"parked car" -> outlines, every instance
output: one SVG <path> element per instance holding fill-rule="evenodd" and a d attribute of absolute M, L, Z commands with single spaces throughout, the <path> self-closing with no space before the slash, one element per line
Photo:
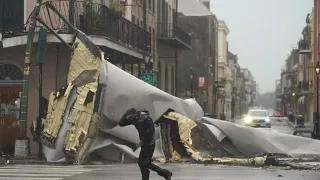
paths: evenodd
<path fill-rule="evenodd" d="M 267 111 L 263 109 L 253 109 L 249 110 L 245 118 L 244 117 L 245 124 L 246 126 L 255 127 L 260 127 L 271 128 L 271 120 L 269 116 L 268 115 Z"/>
<path fill-rule="evenodd" d="M 280 112 L 276 111 L 275 111 L 273 115 L 273 117 L 283 117 L 283 116 Z"/>

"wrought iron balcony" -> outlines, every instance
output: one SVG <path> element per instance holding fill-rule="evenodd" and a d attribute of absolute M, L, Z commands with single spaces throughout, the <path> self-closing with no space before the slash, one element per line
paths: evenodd
<path fill-rule="evenodd" d="M 302 93 L 306 93 L 310 91 L 312 91 L 312 81 L 302 80 L 304 81 L 300 81 L 298 84 L 298 89 L 300 89 Z"/>
<path fill-rule="evenodd" d="M 88 35 L 97 35 L 102 36 L 123 45 L 134 49 L 138 51 L 151 52 L 151 34 L 145 30 L 124 18 L 115 11 L 106 6 L 100 4 L 90 3 L 78 0 L 53 0 L 49 1 L 69 22 Z M 23 12 L 22 15 L 22 23 L 20 19 L 15 19 L 15 16 L 11 17 L 5 14 L 16 14 L 16 9 L 8 9 L 4 8 L 0 16 L 0 28 L 1 32 L 6 32 L 6 37 L 18 36 L 16 31 L 23 34 L 28 33 L 23 29 L 29 29 L 23 25 Z M 61 34 L 66 33 L 66 34 L 71 33 L 69 30 L 67 25 L 50 9 L 43 5 L 41 8 L 40 17 L 47 25 Z M 23 11 L 23 5 L 22 7 L 22 13 Z M 31 20 L 29 19 L 27 23 Z M 0 6 L 1 7 L 1 1 Z"/>
<path fill-rule="evenodd" d="M 191 50 L 191 35 L 187 33 L 182 29 L 175 24 L 171 23 L 158 23 L 157 26 L 157 39 L 161 41 L 165 41 L 169 43 L 170 45 L 179 49 L 187 50 Z"/>
<path fill-rule="evenodd" d="M 150 33 L 138 26 L 124 18 L 119 14 L 115 11 L 104 5 L 92 3 L 89 3 L 85 1 L 80 1 L 58 0 L 49 2 L 56 8 L 75 26 L 82 31 L 88 35 L 96 35 L 103 36 L 118 43 L 125 45 L 140 51 L 151 52 L 151 37 Z M 51 28 L 64 32 L 69 33 L 68 26 L 59 19 L 57 17 L 51 10 L 43 9 L 41 12 L 41 18 L 53 27 Z"/>

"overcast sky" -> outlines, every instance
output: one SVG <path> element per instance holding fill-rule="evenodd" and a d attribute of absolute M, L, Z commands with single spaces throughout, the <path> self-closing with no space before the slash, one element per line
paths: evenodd
<path fill-rule="evenodd" d="M 313 5 L 313 0 L 211 0 L 211 11 L 216 14 L 217 18 L 225 21 L 230 29 L 230 33 L 228 37 L 230 51 L 238 55 L 240 66 L 246 68 L 250 69 L 260 87 L 261 92 L 275 91 L 275 81 L 280 78 L 281 67 L 285 65 L 285 60 L 293 47 L 297 47 L 297 43 L 306 24 L 305 20 L 308 13 L 311 13 Z"/>

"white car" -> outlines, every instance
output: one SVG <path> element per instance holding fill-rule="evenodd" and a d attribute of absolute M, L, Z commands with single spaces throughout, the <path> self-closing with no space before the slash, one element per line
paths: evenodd
<path fill-rule="evenodd" d="M 271 128 L 271 120 L 269 116 L 268 117 L 268 112 L 266 110 L 258 109 L 250 109 L 244 119 L 245 123 L 246 126 L 255 127 L 262 127 Z"/>

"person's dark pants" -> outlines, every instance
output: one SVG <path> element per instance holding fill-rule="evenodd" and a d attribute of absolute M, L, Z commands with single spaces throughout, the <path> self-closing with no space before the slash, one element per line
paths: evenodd
<path fill-rule="evenodd" d="M 161 168 L 152 163 L 152 157 L 154 152 L 155 146 L 155 144 L 151 145 L 143 145 L 141 148 L 141 150 L 138 161 L 138 164 L 140 168 L 142 176 L 142 180 L 149 180 L 150 170 L 157 172 L 157 174 L 165 178 L 169 176 L 170 172 L 170 171 Z"/>

